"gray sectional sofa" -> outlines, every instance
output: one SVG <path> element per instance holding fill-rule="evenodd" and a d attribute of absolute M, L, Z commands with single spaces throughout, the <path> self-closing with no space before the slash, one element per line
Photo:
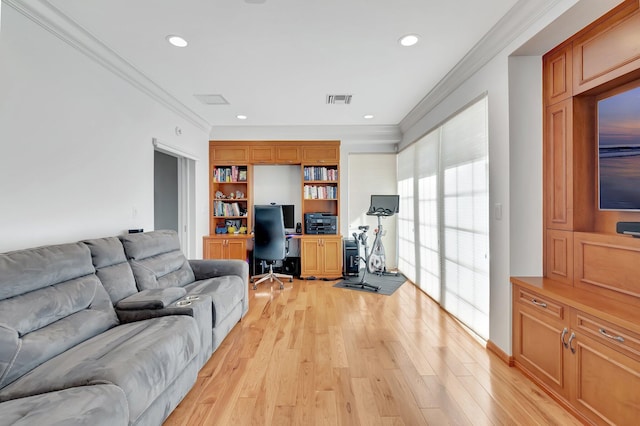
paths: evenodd
<path fill-rule="evenodd" d="M 0 255 L 0 425 L 84 424 L 89 425 L 160 425 L 194 385 L 199 370 L 233 327 L 248 311 L 248 266 L 246 262 L 229 260 L 186 260 L 180 251 L 177 235 L 172 231 L 154 231 L 16 251 Z"/>

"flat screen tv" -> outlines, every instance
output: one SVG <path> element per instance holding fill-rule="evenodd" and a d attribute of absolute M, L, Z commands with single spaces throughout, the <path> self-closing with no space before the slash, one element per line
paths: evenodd
<path fill-rule="evenodd" d="M 625 210 L 640 211 L 640 81 L 619 91 L 612 95 L 601 98 L 597 101 L 598 168 L 599 200 L 599 209 L 604 210 Z"/>

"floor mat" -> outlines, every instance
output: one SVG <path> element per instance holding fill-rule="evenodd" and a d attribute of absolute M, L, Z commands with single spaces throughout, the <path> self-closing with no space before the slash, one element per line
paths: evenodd
<path fill-rule="evenodd" d="M 380 287 L 377 291 L 368 287 L 361 287 L 359 283 L 361 279 L 363 271 L 361 269 L 359 277 L 354 276 L 347 279 L 343 280 L 334 285 L 334 287 L 343 288 L 378 294 L 389 295 L 393 294 L 407 279 L 400 273 L 396 275 L 381 275 L 367 273 L 365 279 L 365 283 Z"/>

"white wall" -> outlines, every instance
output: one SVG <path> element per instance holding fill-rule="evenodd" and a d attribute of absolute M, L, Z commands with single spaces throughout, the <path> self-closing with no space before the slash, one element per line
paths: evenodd
<path fill-rule="evenodd" d="M 10 7 L 4 6 L 2 12 L 2 36 L 0 40 L 0 175 L 0 252 L 40 245 L 69 242 L 80 239 L 116 235 L 130 228 L 153 229 L 154 219 L 153 184 L 153 137 L 157 138 L 196 157 L 196 237 L 208 234 L 208 134 L 166 108 Z M 182 135 L 177 137 L 174 130 L 177 125 L 182 129 Z M 201 256 L 203 244 L 197 243 L 197 255 Z"/>
<path fill-rule="evenodd" d="M 293 204 L 295 207 L 295 223 L 302 222 L 302 208 L 301 204 L 302 192 L 302 178 L 301 167 L 298 165 L 255 165 L 253 169 L 253 200 L 256 205 L 264 205 L 272 203 L 281 204 Z"/>
<path fill-rule="evenodd" d="M 348 157 L 348 178 L 347 187 L 349 195 L 346 216 L 348 229 L 347 236 L 351 239 L 353 231 L 359 233 L 358 226 L 363 225 L 369 225 L 370 229 L 368 233 L 370 247 L 375 237 L 373 230 L 377 228 L 377 217 L 365 215 L 369 208 L 372 194 L 380 194 L 384 195 L 397 194 L 396 154 L 375 154 L 351 153 Z M 382 217 L 381 223 L 386 233 L 383 237 L 383 244 L 385 248 L 386 262 L 387 269 L 397 269 L 397 215 L 390 217 Z"/>

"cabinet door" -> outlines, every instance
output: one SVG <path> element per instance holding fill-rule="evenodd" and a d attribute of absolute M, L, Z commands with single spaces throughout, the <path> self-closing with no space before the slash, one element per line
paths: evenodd
<path fill-rule="evenodd" d="M 250 149 L 250 162 L 255 163 L 259 163 L 270 164 L 274 163 L 274 150 L 272 146 L 252 146 Z"/>
<path fill-rule="evenodd" d="M 575 350 L 573 364 L 574 385 L 571 394 L 571 403 L 582 414 L 596 424 L 607 425 L 636 425 L 640 416 L 640 362 L 581 333 L 572 345 Z"/>
<path fill-rule="evenodd" d="M 228 239 L 227 242 L 227 259 L 233 259 L 246 260 L 247 256 L 246 251 L 246 241 L 243 239 Z"/>
<path fill-rule="evenodd" d="M 557 51 L 544 56 L 543 61 L 543 80 L 545 101 L 546 105 L 550 105 L 562 100 L 566 99 L 572 96 L 572 45 L 570 44 Z"/>
<path fill-rule="evenodd" d="M 342 276 L 342 247 L 341 238 L 323 238 L 322 241 L 323 269 L 323 274 L 328 277 L 335 278 Z"/>
<path fill-rule="evenodd" d="M 302 162 L 317 163 L 330 163 L 335 164 L 339 162 L 340 149 L 339 146 L 333 145 L 323 146 L 322 144 L 317 146 L 302 146 Z"/>
<path fill-rule="evenodd" d="M 569 99 L 546 108 L 544 153 L 545 167 L 546 172 L 544 189 L 545 197 L 546 223 L 547 229 L 573 230 L 573 223 L 571 213 L 573 211 L 572 146 L 573 137 L 572 132 L 572 119 L 573 115 L 572 100 Z"/>
<path fill-rule="evenodd" d="M 210 161 L 216 163 L 246 163 L 248 159 L 249 149 L 248 147 L 238 146 L 223 146 L 217 145 L 212 141 L 210 144 Z"/>
<path fill-rule="evenodd" d="M 294 164 L 300 164 L 300 148 L 296 146 L 275 146 L 275 163 Z"/>
<path fill-rule="evenodd" d="M 224 240 L 216 238 L 206 238 L 204 241 L 204 259 L 225 259 L 224 246 Z"/>
<path fill-rule="evenodd" d="M 523 368 L 528 371 L 544 385 L 565 398 L 569 399 L 569 388 L 567 380 L 568 371 L 566 367 L 569 351 L 565 350 L 562 339 L 567 343 L 569 338 L 569 320 L 562 320 L 565 310 L 564 306 L 534 294 L 530 294 L 514 285 L 513 324 L 513 351 L 516 362 Z M 527 300 L 534 302 L 525 305 Z"/>
<path fill-rule="evenodd" d="M 303 238 L 301 241 L 301 277 L 317 276 L 322 272 L 321 259 L 320 249 L 321 250 L 319 239 L 315 238 Z"/>

